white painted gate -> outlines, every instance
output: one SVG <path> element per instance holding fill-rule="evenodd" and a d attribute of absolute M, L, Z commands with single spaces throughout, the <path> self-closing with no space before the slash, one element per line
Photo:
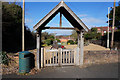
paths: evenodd
<path fill-rule="evenodd" d="M 55 49 L 53 50 L 45 50 L 44 55 L 44 66 L 56 66 L 69 65 L 75 65 L 75 51 L 70 49 Z"/>

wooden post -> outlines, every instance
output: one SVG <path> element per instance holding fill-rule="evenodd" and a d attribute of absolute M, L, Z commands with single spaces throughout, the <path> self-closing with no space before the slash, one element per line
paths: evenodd
<path fill-rule="evenodd" d="M 25 45 L 24 42 L 24 12 L 25 4 L 25 0 L 23 0 L 23 5 L 22 18 L 22 51 L 26 50 L 24 48 Z"/>
<path fill-rule="evenodd" d="M 62 51 L 61 47 L 58 51 L 58 62 L 59 66 L 62 66 Z"/>
<path fill-rule="evenodd" d="M 37 60 L 36 59 L 37 62 L 37 68 L 40 69 L 41 67 L 41 31 L 38 31 L 37 34 L 37 58 L 36 56 Z"/>
<path fill-rule="evenodd" d="M 114 35 L 115 23 L 115 8 L 116 0 L 114 0 L 114 4 L 113 13 L 113 20 L 112 27 L 112 31 L 111 44 L 111 48 L 113 48 L 114 40 Z"/>
<path fill-rule="evenodd" d="M 82 66 L 83 65 L 84 53 L 84 42 L 83 31 L 81 31 L 80 34 L 80 65 Z"/>
<path fill-rule="evenodd" d="M 45 67 L 44 66 L 44 48 L 41 48 L 41 68 Z"/>
<path fill-rule="evenodd" d="M 76 65 L 79 65 L 80 61 L 79 63 L 80 59 L 79 61 L 80 56 L 79 52 L 80 54 L 80 34 L 81 33 L 77 32 L 78 38 L 78 44 L 76 54 L 76 60 L 75 61 Z"/>
<path fill-rule="evenodd" d="M 62 13 L 60 11 L 60 27 L 62 27 Z"/>

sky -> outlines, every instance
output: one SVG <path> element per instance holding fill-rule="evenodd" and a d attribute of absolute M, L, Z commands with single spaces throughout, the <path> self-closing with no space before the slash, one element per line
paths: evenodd
<path fill-rule="evenodd" d="M 113 2 L 65 2 L 68 6 L 85 24 L 89 29 L 93 27 L 107 26 L 107 25 L 106 21 L 108 20 L 106 16 L 108 13 L 108 7 L 113 7 Z M 31 29 L 29 30 L 33 31 L 33 26 L 40 20 L 56 6 L 59 2 L 25 2 L 25 25 L 26 25 Z M 52 30 L 48 29 L 50 30 L 43 30 L 44 33 L 45 31 L 49 33 L 56 33 L 58 35 L 70 35 L 72 32 L 72 30 Z M 46 26 L 59 27 L 60 16 L 59 14 L 55 16 Z M 67 20 L 63 15 L 62 20 L 62 27 L 73 27 Z M 116 7 L 118 4 L 119 3 L 116 3 Z"/>

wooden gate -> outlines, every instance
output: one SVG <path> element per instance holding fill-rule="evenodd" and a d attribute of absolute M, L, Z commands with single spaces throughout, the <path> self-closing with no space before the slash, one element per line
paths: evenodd
<path fill-rule="evenodd" d="M 74 50 L 64 49 L 56 49 L 52 50 L 45 50 L 44 57 L 44 66 L 56 66 L 69 65 L 75 65 L 75 54 Z"/>

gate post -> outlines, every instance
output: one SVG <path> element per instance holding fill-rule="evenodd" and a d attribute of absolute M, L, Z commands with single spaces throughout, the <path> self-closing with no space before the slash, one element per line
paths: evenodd
<path fill-rule="evenodd" d="M 78 45 L 76 49 L 76 54 L 75 59 L 76 57 L 75 61 L 75 64 L 78 65 L 80 65 L 80 32 L 77 32 L 78 38 Z"/>
<path fill-rule="evenodd" d="M 58 50 L 58 65 L 61 66 L 62 66 L 62 49 L 60 47 Z"/>
<path fill-rule="evenodd" d="M 37 32 L 37 44 L 36 48 L 37 46 L 37 50 L 36 61 L 37 69 L 40 69 L 41 67 L 41 31 L 39 29 Z"/>
<path fill-rule="evenodd" d="M 80 34 L 80 65 L 82 66 L 83 65 L 84 55 L 84 42 L 83 31 L 81 31 Z"/>

